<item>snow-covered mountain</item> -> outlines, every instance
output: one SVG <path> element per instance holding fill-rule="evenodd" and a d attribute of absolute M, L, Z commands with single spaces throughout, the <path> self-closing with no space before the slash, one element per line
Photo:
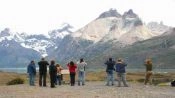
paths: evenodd
<path fill-rule="evenodd" d="M 37 59 L 39 58 L 48 56 L 49 52 L 52 51 L 54 50 L 52 49 L 57 49 L 57 47 L 60 41 L 67 35 L 68 35 L 73 32 L 73 28 L 71 25 L 67 24 L 63 24 L 56 30 L 51 30 L 53 31 L 49 32 L 49 36 L 41 35 L 43 34 L 37 35 L 29 35 L 25 33 L 23 33 L 11 32 L 9 28 L 5 28 L 4 30 L 0 31 L 0 53 L 4 55 L 0 55 L 0 61 L 2 61 L 2 64 L 0 64 L 1 67 L 8 66 L 12 66 L 10 65 L 13 61 L 15 68 L 20 62 L 16 59 L 20 58 L 22 58 L 18 60 L 22 60 L 23 57 L 23 63 L 21 61 L 21 65 L 22 64 L 27 62 L 27 63 L 31 60 Z M 17 61 L 15 63 L 15 59 Z M 20 55 L 21 54 L 23 55 Z M 8 60 L 10 61 L 7 61 Z"/>
<path fill-rule="evenodd" d="M 13 40 L 20 44 L 22 47 L 32 49 L 38 52 L 44 57 L 48 56 L 47 49 L 51 47 L 56 47 L 56 44 L 58 44 L 58 40 L 60 40 L 64 38 L 64 36 L 65 36 L 73 32 L 74 31 L 70 31 L 74 28 L 72 26 L 66 23 L 62 24 L 59 28 L 60 29 L 54 30 L 53 30 L 47 34 L 49 34 L 49 37 L 41 34 L 39 35 L 28 35 L 25 33 L 21 33 L 21 34 L 19 33 L 11 32 L 9 28 L 5 28 L 2 32 L 1 30 L 0 37 L 0 42 L 2 42 L 4 40 Z"/>
<path fill-rule="evenodd" d="M 5 29 L 2 31 L 1 30 L 0 37 L 0 41 L 1 43 L 5 41 L 5 40 L 8 41 L 14 41 L 19 44 L 23 47 L 25 48 L 32 49 L 38 52 L 43 56 L 47 56 L 46 48 L 51 46 L 55 44 L 51 42 L 50 39 L 43 35 L 28 35 L 24 33 L 20 34 L 19 33 L 11 32 L 9 28 L 7 28 Z"/>
<path fill-rule="evenodd" d="M 71 25 L 67 23 L 63 23 L 58 29 L 54 30 L 53 30 L 48 33 L 51 38 L 56 39 L 62 39 L 67 35 L 75 31 L 74 30 L 73 26 L 71 26 Z"/>
<path fill-rule="evenodd" d="M 94 20 L 89 23 L 85 27 L 78 29 L 80 30 L 75 31 L 73 27 L 67 23 L 62 24 L 61 26 L 54 30 L 49 31 L 48 34 L 50 36 L 40 35 L 29 35 L 25 33 L 18 33 L 12 32 L 7 28 L 0 32 L 0 53 L 4 54 L 4 56 L 0 58 L 14 58 L 11 60 L 15 61 L 16 58 L 21 57 L 25 57 L 25 61 L 28 62 L 36 57 L 38 58 L 43 57 L 58 58 L 62 62 L 66 62 L 70 60 L 74 60 L 83 57 L 90 60 L 91 58 L 98 57 L 102 53 L 108 51 L 110 49 L 114 49 L 119 50 L 136 42 L 146 40 L 154 37 L 159 36 L 172 28 L 161 23 L 151 22 L 153 23 L 144 24 L 140 17 L 130 9 L 123 14 L 121 14 L 115 9 L 110 9 L 110 10 L 102 13 Z M 18 51 L 17 53 L 21 53 L 19 51 L 23 52 L 20 56 L 15 54 L 11 55 L 12 50 Z M 27 56 L 23 54 L 28 54 Z"/>
<path fill-rule="evenodd" d="M 126 46 L 131 45 L 136 42 L 146 40 L 153 37 L 158 36 L 165 32 L 165 31 L 170 29 L 170 27 L 160 24 L 154 25 L 155 27 L 154 29 L 149 27 L 151 23 L 147 25 L 143 23 L 143 22 L 136 13 L 134 13 L 131 9 L 125 12 L 123 15 L 119 13 L 115 9 L 111 9 L 108 11 L 104 12 L 97 18 L 88 24 L 84 27 L 79 29 L 78 31 L 74 32 L 67 36 L 62 39 L 60 46 L 59 44 L 59 49 L 55 50 L 52 54 L 55 54 L 54 57 L 58 57 L 61 61 L 75 59 L 79 59 L 77 58 L 84 57 L 91 58 L 99 55 L 105 51 L 112 47 L 115 47 L 115 49 L 120 49 Z"/>

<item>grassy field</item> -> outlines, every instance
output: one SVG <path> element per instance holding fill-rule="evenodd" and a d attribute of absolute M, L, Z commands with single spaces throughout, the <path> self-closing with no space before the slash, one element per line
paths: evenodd
<path fill-rule="evenodd" d="M 25 80 L 25 83 L 28 83 L 28 78 L 27 74 L 9 73 L 11 72 L 0 72 L 0 85 L 6 85 L 6 83 L 16 78 L 21 78 Z M 172 81 L 174 78 L 175 80 L 175 73 L 157 73 L 153 75 L 153 84 L 158 85 L 156 84 L 163 83 L 164 83 Z M 105 81 L 106 79 L 106 72 L 102 71 L 98 72 L 87 72 L 86 75 L 86 81 Z M 130 82 L 138 82 L 143 83 L 144 81 L 144 79 L 145 73 L 127 73 L 126 78 L 127 76 L 127 81 Z M 63 80 L 66 82 L 64 83 L 69 83 L 69 75 L 63 75 Z M 37 84 L 38 82 L 38 75 L 37 73 L 36 82 Z M 47 77 L 47 82 L 49 82 L 49 74 Z M 116 73 L 115 75 L 114 74 L 116 80 Z M 76 81 L 77 79 L 77 74 L 76 76 Z"/>

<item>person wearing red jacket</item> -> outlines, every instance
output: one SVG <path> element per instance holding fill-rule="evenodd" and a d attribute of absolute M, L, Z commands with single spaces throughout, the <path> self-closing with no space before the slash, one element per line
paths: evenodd
<path fill-rule="evenodd" d="M 70 80 L 71 86 L 74 86 L 75 84 L 75 78 L 77 65 L 72 61 L 71 62 L 67 64 L 68 69 L 69 67 L 70 76 Z"/>

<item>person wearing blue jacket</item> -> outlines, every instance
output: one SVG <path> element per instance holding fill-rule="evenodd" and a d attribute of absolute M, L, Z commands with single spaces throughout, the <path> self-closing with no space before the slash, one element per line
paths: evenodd
<path fill-rule="evenodd" d="M 128 84 L 126 82 L 126 72 L 125 68 L 127 65 L 127 63 L 126 65 L 120 57 L 117 61 L 116 66 L 115 64 L 115 69 L 117 73 L 118 79 L 118 87 L 122 86 L 121 85 L 121 80 L 126 88 L 127 86 L 128 88 Z"/>
<path fill-rule="evenodd" d="M 35 82 L 34 84 L 36 73 L 36 69 L 35 62 L 33 61 L 31 61 L 27 68 L 27 72 L 29 76 L 29 85 L 31 86 L 35 86 Z"/>

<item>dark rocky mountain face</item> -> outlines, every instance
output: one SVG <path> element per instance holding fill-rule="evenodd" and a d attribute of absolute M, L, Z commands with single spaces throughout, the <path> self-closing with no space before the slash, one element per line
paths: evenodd
<path fill-rule="evenodd" d="M 27 66 L 27 65 L 30 61 L 31 60 L 39 60 L 40 58 L 40 54 L 36 51 L 35 51 L 32 49 L 27 49 L 21 46 L 20 44 L 13 40 L 5 40 L 1 42 L 0 43 L 0 67 L 23 67 Z"/>
<path fill-rule="evenodd" d="M 116 17 L 120 18 L 121 16 L 117 11 L 116 9 L 110 9 L 110 10 L 105 12 L 100 15 L 97 19 L 111 17 Z"/>
<path fill-rule="evenodd" d="M 130 11 L 124 13 L 122 17 L 125 18 L 138 18 L 138 15 L 134 13 L 132 9 L 128 10 Z"/>
<path fill-rule="evenodd" d="M 0 37 L 10 36 L 8 35 L 10 35 L 10 31 L 9 28 L 5 28 L 4 30 L 0 32 Z"/>

